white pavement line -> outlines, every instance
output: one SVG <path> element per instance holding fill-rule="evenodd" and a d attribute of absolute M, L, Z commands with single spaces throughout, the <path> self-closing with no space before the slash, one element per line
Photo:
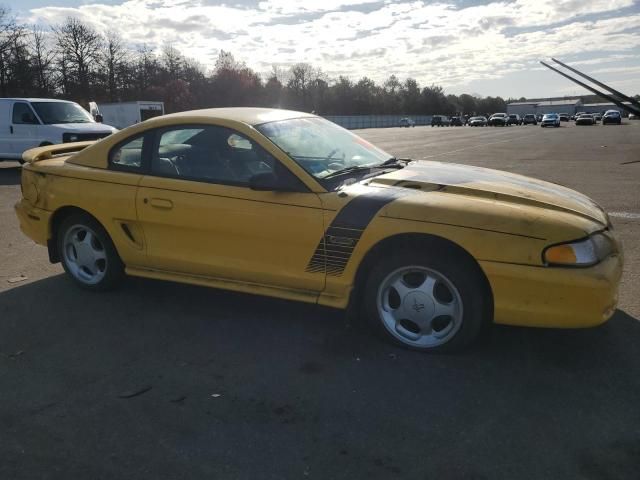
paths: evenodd
<path fill-rule="evenodd" d="M 626 212 L 608 212 L 608 215 L 611 217 L 623 218 L 628 219 L 640 219 L 640 213 Z"/>
<path fill-rule="evenodd" d="M 450 151 L 427 156 L 420 158 L 420 160 L 424 160 L 435 157 L 457 153 L 461 151 L 472 149 L 476 149 L 482 147 L 495 144 L 502 143 L 510 142 L 510 141 L 529 137 L 533 136 L 532 134 L 530 135 L 525 135 L 518 137 L 513 137 L 503 140 L 485 143 L 462 148 Z"/>

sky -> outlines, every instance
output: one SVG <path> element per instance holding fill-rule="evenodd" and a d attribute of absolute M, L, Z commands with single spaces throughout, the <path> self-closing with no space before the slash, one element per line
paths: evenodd
<path fill-rule="evenodd" d="M 274 65 L 284 68 L 298 62 L 307 62 L 322 69 L 331 79 L 343 74 L 354 80 L 366 76 L 380 83 L 393 73 L 401 79 L 412 76 L 423 86 L 434 84 L 443 86 L 446 93 L 529 98 L 585 94 L 589 92 L 540 65 L 539 61 L 555 57 L 628 94 L 640 94 L 640 0 L 514 0 L 492 1 L 466 0 L 418 1 L 386 0 L 90 0 L 21 0 L 18 6 L 8 4 L 20 22 L 31 24 L 56 24 L 71 16 L 79 18 L 103 33 L 114 30 L 132 47 L 144 44 L 158 49 L 167 41 L 209 69 L 213 66 L 220 50 L 226 50 L 258 72 L 267 74 Z"/>

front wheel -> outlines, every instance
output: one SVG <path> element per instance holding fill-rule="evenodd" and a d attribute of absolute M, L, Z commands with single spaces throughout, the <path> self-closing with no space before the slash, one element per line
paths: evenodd
<path fill-rule="evenodd" d="M 388 340 L 403 347 L 422 351 L 452 351 L 461 349 L 470 344 L 479 334 L 483 325 L 487 322 L 488 300 L 478 267 L 468 260 L 452 254 L 427 254 L 419 252 L 408 252 L 386 258 L 378 263 L 367 279 L 363 300 L 364 314 L 367 322 L 374 331 Z"/>
<path fill-rule="evenodd" d="M 99 291 L 111 289 L 117 285 L 124 275 L 124 266 L 108 234 L 102 226 L 90 216 L 83 214 L 73 214 L 65 219 L 58 230 L 58 249 L 64 270 L 79 286 L 91 290 Z"/>

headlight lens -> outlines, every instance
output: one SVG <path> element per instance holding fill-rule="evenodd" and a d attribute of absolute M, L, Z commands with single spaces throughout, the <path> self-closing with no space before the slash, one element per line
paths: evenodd
<path fill-rule="evenodd" d="M 593 265 L 604 259 L 614 252 L 614 246 L 612 241 L 603 233 L 597 233 L 585 239 L 574 242 L 550 246 L 544 251 L 543 256 L 545 263 L 550 265 L 579 266 L 583 267 Z"/>

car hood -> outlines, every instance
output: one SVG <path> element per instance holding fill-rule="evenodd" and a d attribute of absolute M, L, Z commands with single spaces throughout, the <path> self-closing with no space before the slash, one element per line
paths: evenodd
<path fill-rule="evenodd" d="M 479 167 L 430 161 L 412 161 L 405 168 L 376 177 L 368 184 L 372 186 L 383 185 L 416 189 L 423 191 L 437 191 L 462 196 L 484 198 L 506 203 L 558 211 L 579 216 L 606 227 L 608 223 L 607 215 L 596 203 L 587 196 L 563 186 L 512 173 Z"/>
<path fill-rule="evenodd" d="M 51 124 L 50 126 L 56 127 L 62 129 L 69 132 L 78 133 L 113 133 L 117 131 L 114 127 L 100 123 L 71 123 Z"/>

